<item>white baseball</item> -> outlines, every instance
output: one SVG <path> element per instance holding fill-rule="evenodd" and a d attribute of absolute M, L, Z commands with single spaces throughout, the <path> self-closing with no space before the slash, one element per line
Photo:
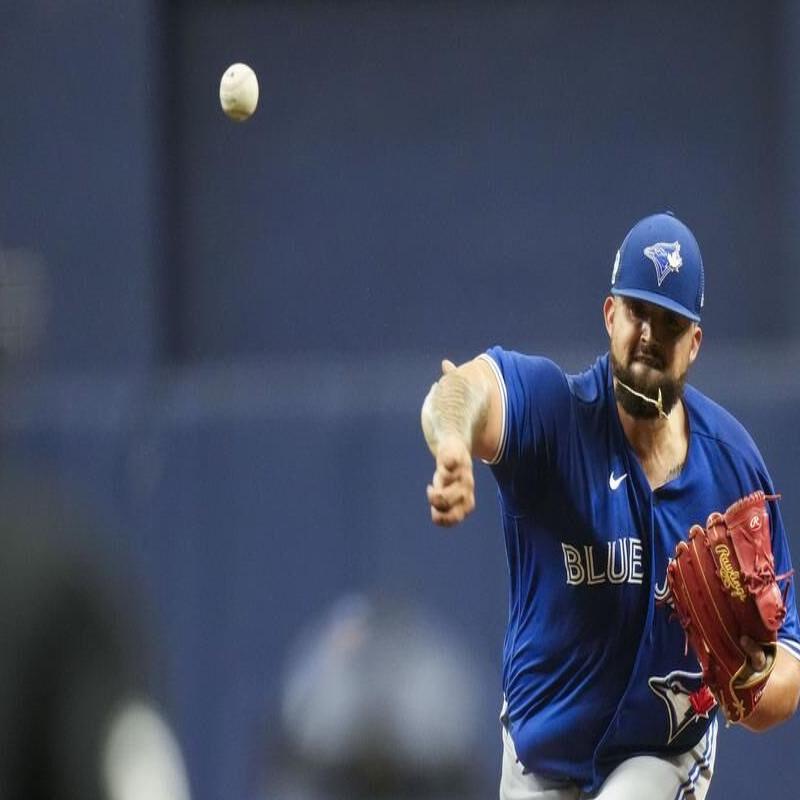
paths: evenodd
<path fill-rule="evenodd" d="M 221 107 L 227 116 L 236 121 L 245 121 L 256 111 L 259 95 L 259 87 L 257 78 L 254 72 L 248 65 L 241 63 L 235 63 L 226 69 L 221 79 L 219 93 Z"/>

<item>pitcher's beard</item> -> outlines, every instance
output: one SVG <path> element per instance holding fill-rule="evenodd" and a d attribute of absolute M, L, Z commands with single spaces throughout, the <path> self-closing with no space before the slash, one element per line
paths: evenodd
<path fill-rule="evenodd" d="M 638 419 L 654 419 L 662 415 L 667 416 L 683 394 L 686 377 L 686 372 L 678 380 L 664 376 L 661 380 L 647 381 L 635 376 L 631 368 L 625 366 L 611 353 L 612 374 L 617 380 L 615 384 L 615 397 L 625 411 L 631 416 Z M 647 400 L 631 392 L 630 388 L 640 394 L 653 399 Z M 659 389 L 660 391 L 660 407 L 659 404 Z"/>

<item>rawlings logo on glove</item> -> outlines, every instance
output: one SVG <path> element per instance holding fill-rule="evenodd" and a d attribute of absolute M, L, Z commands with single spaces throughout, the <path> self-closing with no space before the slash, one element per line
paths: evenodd
<path fill-rule="evenodd" d="M 667 570 L 672 605 L 703 670 L 704 681 L 717 698 L 728 720 L 736 723 L 748 717 L 759 701 L 775 662 L 777 634 L 786 612 L 779 582 L 788 579 L 792 573 L 776 577 L 770 535 L 770 520 L 765 501 L 777 498 L 757 491 L 732 504 L 724 513 L 714 512 L 708 516 L 705 528 L 693 524 L 687 541 L 680 542 Z M 766 669 L 756 673 L 739 641 L 745 635 L 764 648 L 767 661 Z"/>
<path fill-rule="evenodd" d="M 730 592 L 732 596 L 744 602 L 747 597 L 745 591 L 740 582 L 740 573 L 732 566 L 729 548 L 725 545 L 718 545 L 715 549 L 720 565 L 720 578 L 725 588 Z"/>

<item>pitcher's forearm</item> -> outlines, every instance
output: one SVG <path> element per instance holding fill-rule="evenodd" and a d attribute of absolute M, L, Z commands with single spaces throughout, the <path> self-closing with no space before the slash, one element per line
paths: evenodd
<path fill-rule="evenodd" d="M 421 415 L 423 432 L 428 445 L 434 455 L 439 442 L 447 436 L 455 436 L 465 443 L 471 452 L 477 432 L 481 431 L 486 424 L 489 407 L 489 394 L 484 385 L 469 378 L 455 369 L 442 376 L 439 381 L 432 386 L 423 404 Z"/>
<path fill-rule="evenodd" d="M 775 667 L 767 682 L 762 698 L 751 715 L 743 722 L 744 726 L 754 731 L 763 731 L 792 717 L 796 712 L 800 698 L 800 663 L 779 645 L 777 651 Z"/>

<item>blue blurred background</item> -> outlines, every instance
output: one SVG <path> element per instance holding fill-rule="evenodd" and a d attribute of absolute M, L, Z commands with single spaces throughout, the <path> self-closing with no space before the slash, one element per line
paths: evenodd
<path fill-rule="evenodd" d="M 735 412 L 756 437 L 779 489 L 796 564 L 800 562 L 800 494 L 797 489 L 800 334 L 797 218 L 800 208 L 800 4 L 793 2 L 443 2 L 159 2 L 155 0 L 34 0 L 4 4 L 0 39 L 0 342 L 5 358 L 2 398 L 2 448 L 8 461 L 54 477 L 110 520 L 109 545 L 142 586 L 142 611 L 159 646 L 155 673 L 187 758 L 195 798 L 250 799 L 265 792 L 287 649 L 305 624 L 353 589 L 413 598 L 465 641 L 486 676 L 476 756 L 491 797 L 499 763 L 499 663 L 507 597 L 504 555 L 491 477 L 480 469 L 477 512 L 460 530 L 444 533 L 430 525 L 424 490 L 432 466 L 417 424 L 420 403 L 444 356 L 462 361 L 493 344 L 549 355 L 569 369 L 583 368 L 606 346 L 600 311 L 616 249 L 633 221 L 657 210 L 672 209 L 697 233 L 707 270 L 704 347 L 692 380 Z M 800 725 L 796 720 L 762 737 L 734 729 L 722 733 L 711 798 L 795 795 L 800 765 L 792 756 Z M 235 61 L 250 63 L 260 78 L 260 108 L 246 125 L 229 122 L 218 106 L 219 77 Z"/>

